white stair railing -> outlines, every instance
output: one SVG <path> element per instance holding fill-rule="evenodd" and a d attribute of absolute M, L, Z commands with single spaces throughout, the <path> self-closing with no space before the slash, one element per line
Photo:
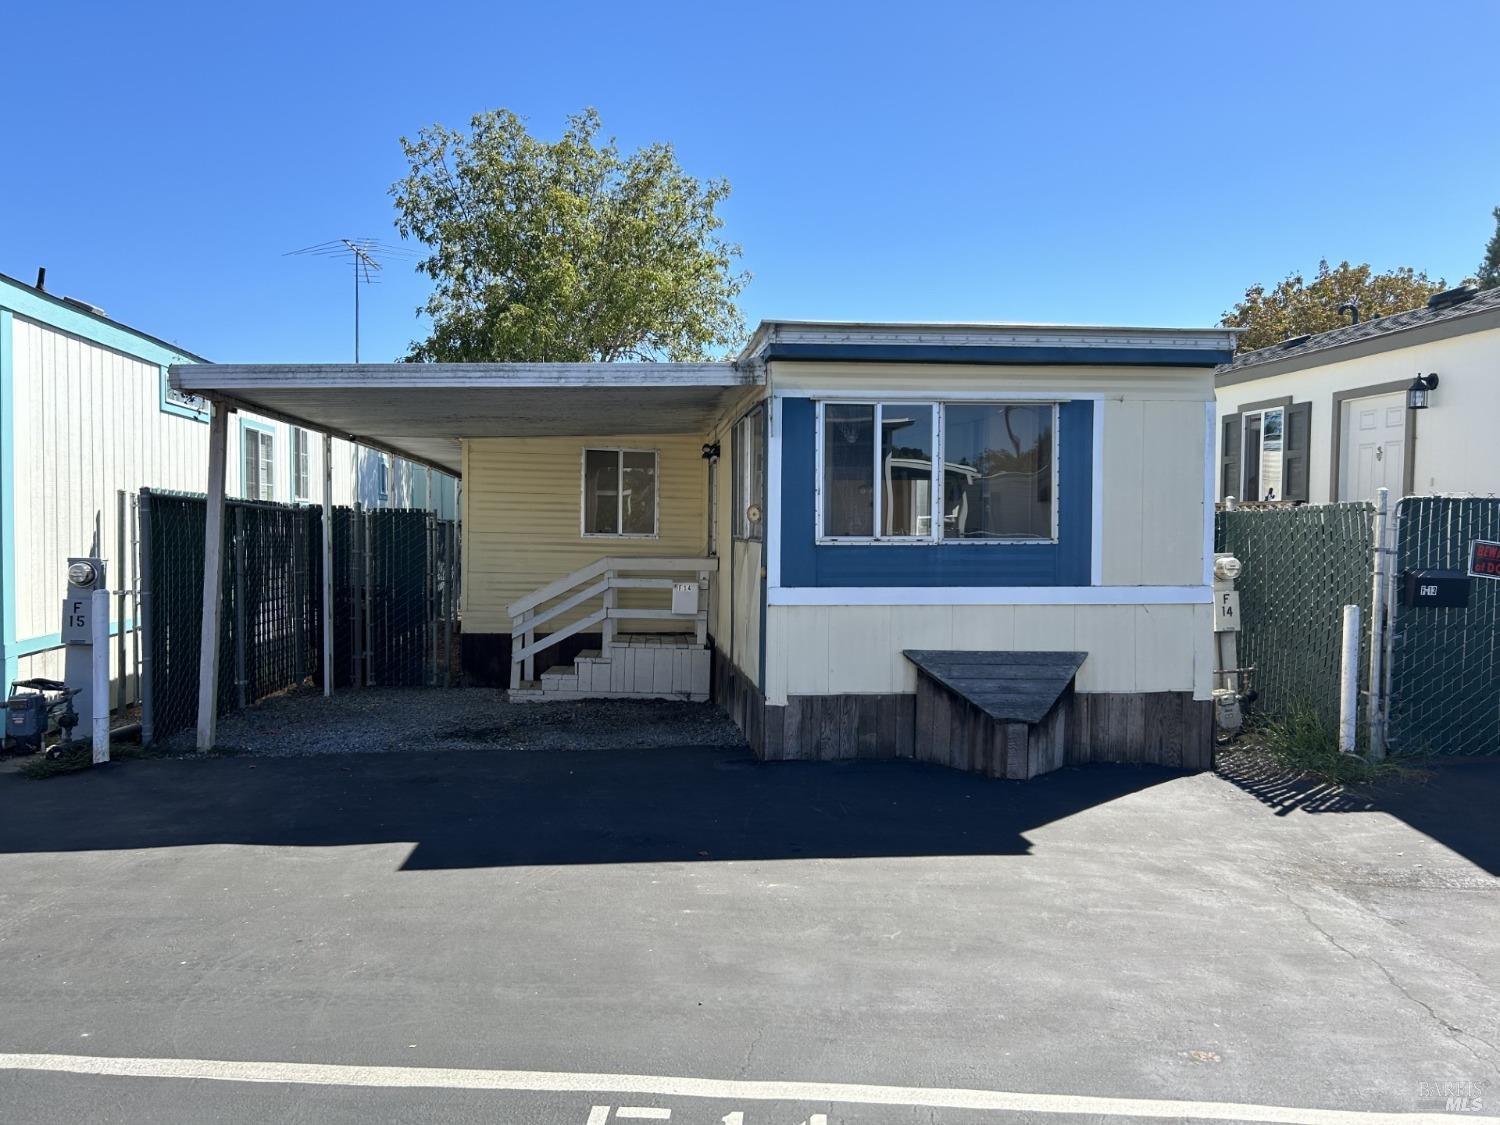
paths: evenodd
<path fill-rule="evenodd" d="M 602 631 L 602 655 L 607 658 L 616 638 L 617 622 L 694 622 L 696 643 L 703 646 L 707 639 L 707 597 L 712 572 L 718 567 L 716 558 L 653 558 L 605 557 L 541 587 L 506 607 L 512 621 L 510 687 L 515 689 L 535 678 L 535 655 L 598 624 Z M 664 590 L 670 602 L 666 608 L 619 607 L 617 595 L 619 590 Z M 697 588 L 696 609 L 690 613 L 673 613 L 670 604 L 674 587 L 685 573 L 696 576 Z M 536 639 L 536 629 L 596 599 L 601 606 Z"/>

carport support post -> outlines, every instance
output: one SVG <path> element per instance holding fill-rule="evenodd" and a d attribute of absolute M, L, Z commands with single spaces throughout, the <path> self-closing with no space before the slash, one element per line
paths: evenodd
<path fill-rule="evenodd" d="M 322 560 L 321 605 L 322 639 L 322 675 L 324 696 L 331 696 L 333 692 L 333 549 L 332 456 L 333 452 L 332 437 L 326 433 L 323 437 L 323 480 L 321 556 Z"/>
<path fill-rule="evenodd" d="M 223 553 L 228 420 L 231 410 L 221 402 L 213 402 L 209 436 L 209 459 L 206 498 L 202 615 L 201 621 L 197 731 L 196 748 L 205 752 L 215 746 L 220 627 L 222 605 Z"/>

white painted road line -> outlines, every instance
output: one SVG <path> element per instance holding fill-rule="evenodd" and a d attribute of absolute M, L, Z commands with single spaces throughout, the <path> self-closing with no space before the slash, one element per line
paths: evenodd
<path fill-rule="evenodd" d="M 616 1118 L 622 1118 L 656 1120 L 669 1120 L 671 1116 L 671 1110 L 667 1108 L 622 1106 L 615 1111 Z"/>
<path fill-rule="evenodd" d="M 1461 1113 L 1359 1111 L 1203 1101 L 1124 1098 L 978 1090 L 791 1081 L 727 1080 L 645 1075 L 193 1059 L 109 1057 L 52 1054 L 0 1053 L 0 1071 L 52 1072 L 77 1075 L 382 1088 L 411 1088 L 583 1094 L 619 1093 L 660 1098 L 680 1097 L 725 1100 L 810 1102 L 1134 1118 L 1188 1118 L 1198 1120 L 1311 1125 L 1500 1125 L 1500 1117 Z"/>

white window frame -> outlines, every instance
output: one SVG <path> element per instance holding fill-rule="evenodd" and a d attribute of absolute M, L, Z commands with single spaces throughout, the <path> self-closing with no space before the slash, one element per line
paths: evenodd
<path fill-rule="evenodd" d="M 735 423 L 731 430 L 731 477 L 732 504 L 734 508 L 731 540 L 764 542 L 766 534 L 768 478 L 770 472 L 765 441 L 769 419 L 767 404 L 763 401 L 748 409 Z M 757 522 L 748 518 L 751 506 L 759 508 L 761 518 Z M 761 442 L 755 440 L 757 421 L 760 426 Z M 756 459 L 760 457 L 761 473 L 756 476 Z"/>
<path fill-rule="evenodd" d="M 290 445 L 291 449 L 289 490 L 292 502 L 307 502 L 311 495 L 311 434 L 306 428 L 291 426 Z"/>
<path fill-rule="evenodd" d="M 261 424 L 241 420 L 241 492 L 246 500 L 264 502 L 274 502 L 276 493 L 275 468 L 275 431 Z M 254 446 L 256 467 L 256 495 L 251 495 L 247 459 L 252 444 Z M 267 449 L 261 449 L 264 442 Z"/>
<path fill-rule="evenodd" d="M 816 543 L 820 545 L 855 545 L 924 546 L 957 544 L 991 546 L 1024 545 L 1054 545 L 1058 542 L 1060 499 L 1060 402 L 1045 400 L 979 399 L 926 399 L 879 396 L 826 398 L 817 400 L 815 414 L 815 517 Z M 936 515 L 942 508 L 936 467 L 946 465 L 944 432 L 946 407 L 951 406 L 1051 406 L 1052 412 L 1053 452 L 1051 470 L 1051 536 L 1046 538 L 953 539 L 942 536 L 943 522 Z M 879 531 L 883 506 L 883 475 L 880 470 L 882 421 L 885 407 L 931 406 L 933 413 L 933 456 L 934 468 L 932 502 L 933 517 L 928 535 L 906 536 L 881 535 Z M 874 406 L 873 494 L 875 534 L 868 536 L 829 536 L 824 534 L 824 457 L 825 405 Z"/>
<path fill-rule="evenodd" d="M 1262 477 L 1265 451 L 1265 417 L 1270 414 L 1280 414 L 1282 418 L 1280 445 L 1277 451 L 1281 456 L 1281 490 L 1283 495 L 1278 497 L 1276 502 L 1284 501 L 1285 481 L 1286 405 L 1258 409 L 1241 413 L 1239 489 L 1238 495 L 1241 500 L 1260 502 L 1264 489 Z M 1249 458 L 1245 456 L 1248 421 L 1252 418 L 1259 418 L 1261 427 L 1258 449 L 1259 460 L 1257 466 L 1258 496 L 1246 498 L 1244 494 L 1249 462 Z"/>
<path fill-rule="evenodd" d="M 580 449 L 580 478 L 579 525 L 581 537 L 587 539 L 625 539 L 648 540 L 659 538 L 662 493 L 661 484 L 660 451 L 654 448 L 588 445 Z M 587 457 L 590 452 L 614 452 L 617 456 L 617 468 L 620 485 L 617 494 L 617 527 L 623 528 L 624 476 L 624 454 L 651 454 L 656 488 L 653 509 L 653 528 L 651 533 L 591 532 L 587 530 Z"/>

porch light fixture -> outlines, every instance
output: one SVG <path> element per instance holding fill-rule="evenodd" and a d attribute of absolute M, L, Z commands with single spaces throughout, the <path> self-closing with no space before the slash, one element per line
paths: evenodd
<path fill-rule="evenodd" d="M 1415 377 L 1411 386 L 1407 389 L 1406 398 L 1408 409 L 1413 410 L 1427 409 L 1429 405 L 1430 392 L 1439 385 L 1439 377 L 1436 373 L 1424 375 L 1419 373 Z"/>
<path fill-rule="evenodd" d="M 706 460 L 717 460 L 720 456 L 721 447 L 718 441 L 711 443 L 706 443 L 702 445 L 702 457 Z"/>

